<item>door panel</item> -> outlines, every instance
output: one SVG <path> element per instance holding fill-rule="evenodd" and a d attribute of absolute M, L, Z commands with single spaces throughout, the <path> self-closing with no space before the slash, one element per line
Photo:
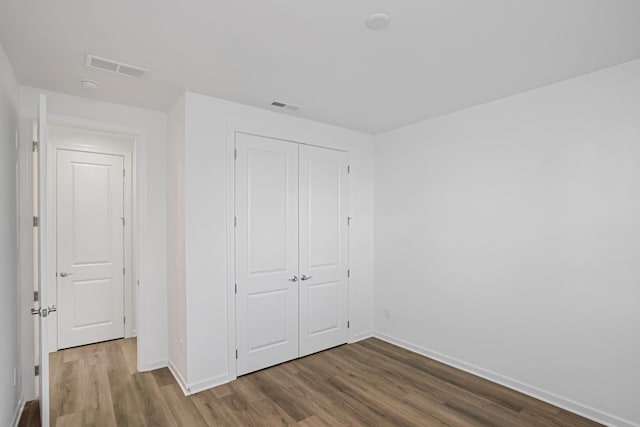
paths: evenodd
<path fill-rule="evenodd" d="M 57 216 L 58 326 L 58 349 L 124 337 L 124 230 L 123 226 L 124 206 L 124 156 L 82 152 L 57 149 Z"/>
<path fill-rule="evenodd" d="M 298 144 L 263 137 L 237 133 L 236 138 L 236 276 L 237 290 L 236 303 L 238 360 L 236 374 L 241 375 L 298 357 L 298 283 L 291 280 L 298 272 Z"/>
<path fill-rule="evenodd" d="M 348 288 L 347 272 L 348 266 L 348 193 L 347 153 L 317 147 L 300 145 L 300 171 L 299 175 L 300 189 L 300 253 L 299 265 L 301 277 L 311 277 L 300 282 L 300 318 L 299 322 L 300 344 L 300 357 L 347 342 Z"/>

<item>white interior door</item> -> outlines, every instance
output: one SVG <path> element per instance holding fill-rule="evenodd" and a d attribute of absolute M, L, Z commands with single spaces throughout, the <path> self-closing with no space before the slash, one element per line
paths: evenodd
<path fill-rule="evenodd" d="M 38 226 L 36 230 L 34 253 L 36 259 L 34 265 L 39 302 L 39 306 L 32 310 L 32 314 L 39 314 L 36 329 L 36 352 L 40 369 L 37 378 L 41 417 L 41 426 L 49 427 L 49 362 L 47 324 L 49 311 L 46 281 L 45 243 L 46 229 L 45 213 L 46 195 L 46 175 L 45 170 L 47 151 L 47 143 L 46 139 L 47 131 L 47 118 L 46 95 L 40 95 L 37 131 L 34 140 L 38 142 L 36 169 L 35 201 L 38 220 Z M 51 307 L 55 311 L 55 306 Z"/>
<path fill-rule="evenodd" d="M 298 357 L 298 153 L 298 144 L 263 137 L 237 133 L 236 138 L 236 273 L 237 294 L 236 298 L 237 346 L 238 351 L 237 374 L 241 375 Z"/>
<path fill-rule="evenodd" d="M 56 162 L 57 240 L 58 337 L 58 348 L 65 348 L 124 337 L 124 156 L 58 149 Z"/>
<path fill-rule="evenodd" d="M 299 202 L 299 223 L 300 237 L 299 257 L 300 284 L 299 311 L 300 357 L 345 343 L 348 339 L 348 171 L 348 160 L 347 153 L 323 148 L 300 145 Z"/>

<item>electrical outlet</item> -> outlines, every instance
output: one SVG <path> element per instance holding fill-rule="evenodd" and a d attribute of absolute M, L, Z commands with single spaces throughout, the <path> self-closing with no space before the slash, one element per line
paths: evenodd
<path fill-rule="evenodd" d="M 391 316 L 391 313 L 389 309 L 387 308 L 385 309 L 384 310 L 384 315 L 385 319 L 389 320 Z"/>

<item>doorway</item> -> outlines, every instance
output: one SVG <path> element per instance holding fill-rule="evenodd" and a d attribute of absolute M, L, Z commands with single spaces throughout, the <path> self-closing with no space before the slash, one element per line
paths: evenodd
<path fill-rule="evenodd" d="M 135 138 L 53 124 L 49 124 L 47 175 L 48 202 L 47 219 L 50 225 L 46 238 L 47 256 L 48 290 L 58 309 L 49 323 L 49 352 L 120 338 L 129 338 L 136 335 L 135 320 L 136 297 L 133 282 L 135 276 L 134 249 L 134 221 L 135 201 L 133 179 L 135 175 L 134 162 Z"/>
<path fill-rule="evenodd" d="M 342 151 L 238 132 L 235 136 L 235 281 L 237 358 L 237 375 L 241 375 L 346 343 L 348 339 L 348 221 L 348 153 Z"/>

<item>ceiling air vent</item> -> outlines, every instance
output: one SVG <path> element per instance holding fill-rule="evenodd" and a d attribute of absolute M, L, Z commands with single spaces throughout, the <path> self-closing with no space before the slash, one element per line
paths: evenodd
<path fill-rule="evenodd" d="M 144 78 L 149 72 L 149 70 L 108 59 L 99 57 L 92 55 L 87 55 L 85 65 L 89 67 L 118 74 L 136 78 Z"/>
<path fill-rule="evenodd" d="M 293 104 L 276 101 L 274 101 L 270 104 L 273 106 L 281 108 L 284 108 L 292 110 L 298 110 L 299 108 L 299 106 Z"/>

